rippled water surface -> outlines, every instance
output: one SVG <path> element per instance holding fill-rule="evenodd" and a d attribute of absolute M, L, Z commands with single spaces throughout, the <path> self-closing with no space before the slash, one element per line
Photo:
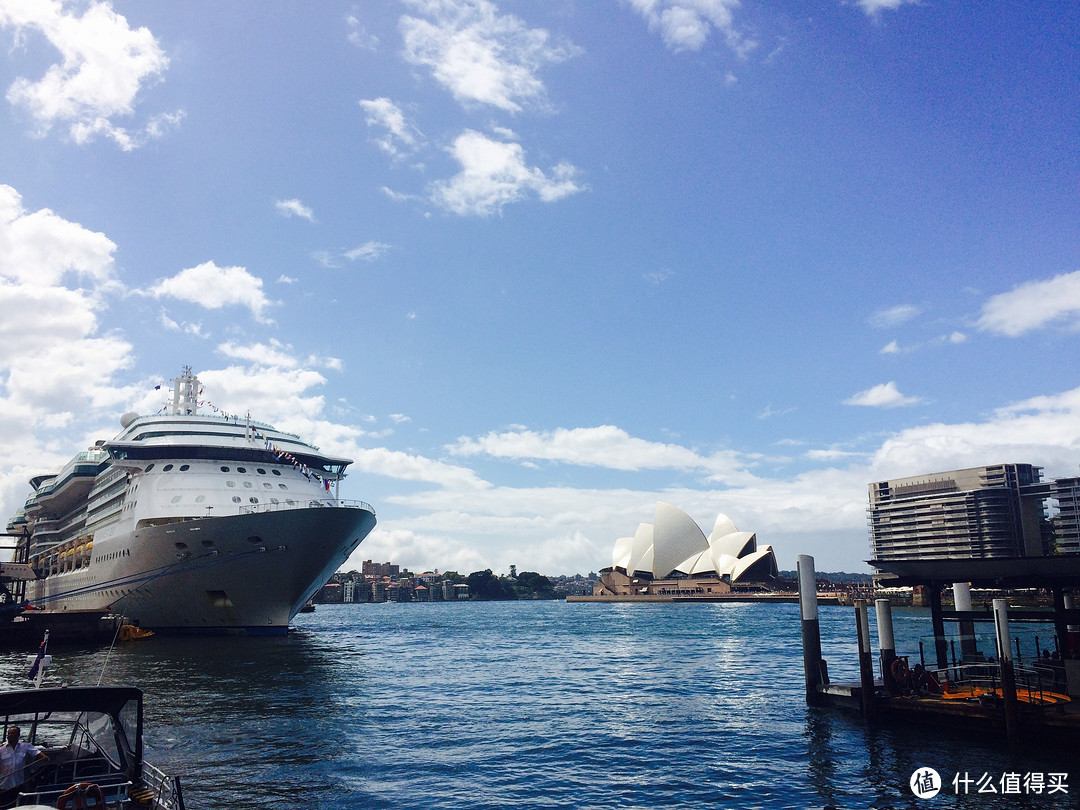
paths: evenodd
<path fill-rule="evenodd" d="M 867 726 L 857 717 L 805 707 L 798 605 L 707 604 L 693 605 L 528 603 L 329 605 L 297 618 L 288 638 L 154 638 L 105 651 L 56 651 L 52 680 L 93 685 L 106 662 L 105 682 L 139 685 L 146 693 L 148 758 L 181 776 L 189 808 L 561 808 L 748 807 L 784 808 L 911 807 L 1070 807 L 1080 804 L 1080 763 L 1067 748 L 1015 748 L 958 733 Z M 951 780 L 953 773 L 1068 772 L 1069 794 L 1028 796 L 952 795 L 952 786 L 930 802 L 916 799 L 907 786 L 914 769 L 930 765 Z M 821 608 L 823 646 L 834 680 L 858 678 L 852 609 Z M 929 618 L 919 611 L 896 611 L 898 646 L 917 653 L 918 634 L 928 632 Z M 0 655 L 0 676 L 11 685 L 23 685 L 26 654 Z"/>

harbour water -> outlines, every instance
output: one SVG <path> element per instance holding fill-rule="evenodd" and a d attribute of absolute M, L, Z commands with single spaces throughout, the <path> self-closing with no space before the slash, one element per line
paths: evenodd
<path fill-rule="evenodd" d="M 1071 807 L 1080 805 L 1080 756 L 1064 747 L 1007 746 L 1003 741 L 946 730 L 868 726 L 859 717 L 805 707 L 798 606 L 770 604 L 569 604 L 562 602 L 336 605 L 298 616 L 287 638 L 153 638 L 108 650 L 57 651 L 50 680 L 94 685 L 105 667 L 104 683 L 129 683 L 146 690 L 148 759 L 181 776 L 189 808 L 565 808 L 746 807 L 750 808 Z M 853 609 L 822 607 L 823 652 L 834 680 L 858 679 Z M 920 610 L 895 610 L 898 651 L 916 654 L 919 635 L 929 632 L 929 614 Z M 917 799 L 908 785 L 914 771 L 930 767 L 941 775 L 944 787 L 934 799 Z M 0 655 L 0 677 L 7 686 L 25 686 L 26 653 Z M 1067 792 L 1032 791 L 1040 782 L 1066 784 Z"/>

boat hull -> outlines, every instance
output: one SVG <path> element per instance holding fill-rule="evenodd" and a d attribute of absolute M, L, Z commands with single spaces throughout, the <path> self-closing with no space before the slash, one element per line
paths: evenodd
<path fill-rule="evenodd" d="M 317 508 L 283 509 L 220 517 L 195 519 L 147 527 L 95 541 L 95 559 L 88 568 L 49 578 L 38 584 L 38 598 L 48 601 L 51 610 L 104 608 L 121 614 L 142 627 L 163 632 L 280 634 L 287 632 L 288 622 L 346 560 L 377 522 L 369 508 L 326 506 Z"/>

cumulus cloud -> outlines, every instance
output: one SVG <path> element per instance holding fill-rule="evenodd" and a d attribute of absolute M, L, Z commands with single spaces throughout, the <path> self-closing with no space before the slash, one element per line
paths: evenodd
<path fill-rule="evenodd" d="M 176 125 L 183 116 L 182 112 L 167 113 L 152 118 L 141 131 L 132 131 L 117 124 L 116 119 L 133 114 L 137 95 L 144 86 L 161 78 L 168 66 L 168 59 L 148 28 L 134 28 L 106 2 L 91 2 L 80 17 L 57 0 L 41 0 L 38 2 L 0 4 L 0 26 L 14 28 L 18 36 L 29 30 L 39 31 L 60 53 L 62 61 L 49 67 L 42 78 L 36 81 L 23 77 L 17 78 L 8 89 L 7 100 L 13 105 L 27 110 L 37 124 L 40 134 L 45 135 L 55 124 L 67 124 L 70 137 L 77 143 L 84 143 L 99 135 L 111 138 L 124 150 L 130 150 L 163 133 L 167 127 Z"/>
<path fill-rule="evenodd" d="M 0 320 L 0 434 L 8 439 L 1 478 L 19 458 L 37 461 L 33 453 L 44 452 L 33 437 L 34 428 L 45 425 L 57 430 L 73 422 L 78 414 L 117 402 L 126 394 L 112 385 L 112 375 L 130 364 L 131 345 L 120 335 L 100 332 L 100 313 L 105 307 L 110 293 L 121 289 L 114 273 L 115 244 L 102 233 L 94 232 L 47 209 L 30 212 L 23 207 L 21 195 L 11 186 L 0 185 L 0 310 L 5 314 Z"/>
<path fill-rule="evenodd" d="M 395 159 L 412 154 L 423 145 L 423 136 L 417 128 L 407 121 L 402 110 L 388 98 L 381 97 L 376 99 L 362 100 L 358 103 L 365 112 L 368 127 L 380 130 L 383 134 L 374 141 L 381 149 Z"/>
<path fill-rule="evenodd" d="M 733 11 L 740 6 L 739 0 L 629 0 L 631 6 L 645 18 L 651 30 L 659 31 L 664 43 L 674 51 L 700 50 L 714 30 L 724 38 L 727 45 L 740 56 L 744 56 L 758 44 L 744 37 L 734 24 Z"/>
<path fill-rule="evenodd" d="M 1014 337 L 1057 323 L 1065 323 L 1071 330 L 1080 327 L 1080 270 L 1042 281 L 1034 281 L 1023 284 L 1006 293 L 993 296 L 984 305 L 977 326 L 981 330 L 1010 337 Z"/>
<path fill-rule="evenodd" d="M 169 297 L 196 304 L 207 309 L 218 309 L 228 306 L 240 306 L 248 308 L 257 321 L 268 322 L 265 312 L 273 303 L 263 293 L 263 281 L 249 273 L 245 268 L 236 266 L 218 267 L 212 260 L 183 270 L 173 277 L 161 280 L 146 290 L 145 294 L 155 298 Z"/>
<path fill-rule="evenodd" d="M 460 103 L 489 105 L 508 112 L 520 111 L 526 105 L 546 107 L 546 91 L 537 74 L 544 66 L 569 59 L 580 51 L 575 46 L 553 44 L 547 30 L 530 28 L 514 15 L 500 15 L 495 4 L 486 0 L 409 0 L 410 5 L 424 17 L 403 16 L 400 21 L 407 60 L 414 64 L 429 68 L 437 81 L 448 89 Z"/>
<path fill-rule="evenodd" d="M 282 216 L 289 217 L 298 217 L 314 223 L 315 219 L 312 209 L 304 204 L 298 199 L 277 200 L 275 206 L 277 210 Z"/>
<path fill-rule="evenodd" d="M 856 394 L 844 401 L 843 404 L 848 405 L 889 408 L 913 405 L 921 403 L 922 399 L 918 397 L 906 396 L 900 393 L 895 383 L 891 381 L 887 383 L 877 385 Z"/>
<path fill-rule="evenodd" d="M 449 151 L 462 167 L 460 172 L 452 178 L 434 184 L 432 188 L 432 201 L 455 214 L 486 216 L 499 213 L 505 205 L 522 200 L 529 194 L 534 194 L 543 202 L 554 201 L 583 190 L 584 186 L 577 181 L 577 169 L 568 163 L 560 163 L 551 170 L 550 176 L 538 168 L 526 166 L 524 150 L 520 144 L 494 140 L 478 132 L 467 130 L 455 140 Z"/>

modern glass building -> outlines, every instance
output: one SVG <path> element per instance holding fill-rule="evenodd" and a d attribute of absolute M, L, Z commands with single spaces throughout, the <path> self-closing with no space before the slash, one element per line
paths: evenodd
<path fill-rule="evenodd" d="M 1041 482 L 1041 468 L 1028 464 L 1000 464 L 870 483 L 868 516 L 873 558 L 878 560 L 905 559 L 983 558 L 1041 556 L 1055 550 L 1051 521 L 1047 518 L 1046 498 L 1065 494 L 1065 488 L 1054 490 L 1055 484 Z M 1080 532 L 1075 532 L 1078 511 L 1075 498 L 1071 514 L 1075 537 L 1074 548 L 1080 546 Z"/>

